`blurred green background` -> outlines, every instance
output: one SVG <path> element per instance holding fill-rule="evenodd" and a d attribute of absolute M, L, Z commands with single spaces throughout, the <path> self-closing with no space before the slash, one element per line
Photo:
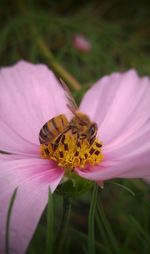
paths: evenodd
<path fill-rule="evenodd" d="M 47 64 L 58 74 L 63 75 L 65 71 L 71 74 L 81 85 L 81 90 L 77 91 L 72 87 L 73 93 L 78 103 L 82 96 L 89 86 L 102 76 L 110 73 L 114 71 L 121 71 L 134 68 L 142 75 L 150 75 L 150 1 L 107 0 L 97 1 L 80 0 L 72 1 L 67 0 L 61 1 L 49 0 L 39 1 L 19 1 L 0 0 L 0 65 L 5 66 L 10 65 L 21 59 L 24 59 L 36 63 L 41 62 Z M 104 190 L 100 190 L 99 195 L 103 209 L 100 207 L 96 214 L 95 241 L 96 253 L 106 253 L 131 254 L 135 253 L 150 254 L 150 197 L 149 186 L 145 184 L 142 180 L 118 180 L 106 182 Z M 67 233 L 67 239 L 61 253 L 87 253 L 88 239 L 87 235 L 88 227 L 88 218 L 91 195 L 89 190 L 80 196 L 72 199 L 72 209 L 70 222 Z M 32 242 L 29 247 L 28 254 L 46 253 L 45 240 L 45 229 L 47 221 L 45 211 Z M 77 34 L 81 34 L 87 38 L 91 44 L 91 50 L 88 52 L 82 52 L 73 46 L 73 37 Z M 55 212 L 55 230 L 57 234 L 62 214 L 62 196 L 57 192 L 54 196 Z M 115 184 L 116 182 L 125 186 L 125 189 Z"/>
<path fill-rule="evenodd" d="M 117 0 L 93 1 L 82 0 L 72 1 L 67 0 L 61 1 L 49 0 L 37 1 L 19 1 L 0 0 L 0 65 L 6 65 L 11 64 L 22 58 L 34 62 L 48 62 L 42 51 L 37 45 L 37 41 L 40 35 L 46 46 L 51 50 L 55 57 L 60 63 L 64 67 L 70 72 L 82 83 L 90 83 L 105 74 L 113 71 L 124 70 L 131 68 L 136 68 L 141 74 L 150 74 L 150 63 L 149 59 L 150 53 L 150 3 L 148 0 L 140 1 Z M 72 39 L 75 34 L 82 34 L 91 42 L 92 50 L 86 54 L 74 49 L 72 43 Z M 36 30 L 34 34 L 33 30 L 33 25 Z"/>

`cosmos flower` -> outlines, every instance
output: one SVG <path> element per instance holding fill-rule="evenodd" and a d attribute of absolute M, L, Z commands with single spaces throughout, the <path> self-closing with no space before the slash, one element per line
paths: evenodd
<path fill-rule="evenodd" d="M 0 150 L 7 153 L 0 153 L 0 253 L 5 253 L 4 251 L 6 220 L 6 216 L 11 196 L 17 186 L 18 189 L 11 216 L 10 227 L 10 253 L 25 253 L 28 245 L 32 237 L 48 199 L 48 187 L 53 192 L 61 181 L 66 173 L 62 166 L 64 162 L 58 163 L 57 161 L 60 157 L 55 154 L 55 160 L 44 158 L 43 152 L 45 151 L 39 142 L 39 133 L 43 125 L 50 119 L 60 114 L 65 114 L 68 119 L 71 119 L 72 114 L 67 106 L 66 96 L 65 92 L 52 72 L 45 66 L 40 64 L 36 65 L 22 61 L 12 67 L 2 68 L 0 74 Z M 89 179 L 97 182 L 115 178 L 150 178 L 150 172 L 150 80 L 146 77 L 140 78 L 134 70 L 123 73 L 115 73 L 98 80 L 94 86 L 87 91 L 80 105 L 79 110 L 89 116 L 92 122 L 96 122 L 98 127 L 97 138 L 98 145 L 99 153 L 103 156 L 97 157 L 99 162 L 94 163 L 95 157 L 88 151 L 89 161 L 80 167 L 80 163 L 76 161 L 71 165 L 78 165 L 72 170 L 77 174 L 83 178 Z M 86 139 L 81 146 L 82 154 L 78 151 L 77 157 L 85 155 L 85 150 L 88 150 Z M 75 141 L 69 141 L 69 136 L 66 136 L 68 144 Z M 71 147 L 66 153 L 71 155 Z M 79 147 L 72 143 L 73 148 Z M 96 144 L 92 143 L 93 150 Z"/>
<path fill-rule="evenodd" d="M 81 34 L 76 34 L 73 38 L 73 44 L 74 48 L 83 52 L 87 52 L 91 51 L 92 46 L 91 45 L 90 41 L 84 36 Z"/>

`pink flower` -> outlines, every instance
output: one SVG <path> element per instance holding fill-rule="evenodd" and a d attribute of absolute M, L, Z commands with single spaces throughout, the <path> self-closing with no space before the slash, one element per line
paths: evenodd
<path fill-rule="evenodd" d="M 92 47 L 90 42 L 87 38 L 80 34 L 78 34 L 74 36 L 73 39 L 73 44 L 74 48 L 78 49 L 79 50 L 84 52 L 88 52 L 92 50 L 91 49 Z"/>
<path fill-rule="evenodd" d="M 60 167 L 53 161 L 40 158 L 39 141 L 39 131 L 45 122 L 57 115 L 64 113 L 70 120 L 70 112 L 66 104 L 66 98 L 65 93 L 52 72 L 44 65 L 35 65 L 25 62 L 20 62 L 13 67 L 3 68 L 0 71 L 0 85 L 1 89 L 0 98 L 0 150 L 11 154 L 0 154 L 0 253 L 4 253 L 5 230 L 6 224 L 6 215 L 10 199 L 15 188 L 18 187 L 17 195 L 15 201 L 11 217 L 10 230 L 10 249 L 16 251 L 21 254 L 25 252 L 31 238 L 35 230 L 41 215 L 47 203 L 49 186 L 53 192 L 64 176 L 64 169 Z M 141 78 L 132 70 L 125 73 L 117 73 L 101 78 L 85 95 L 80 106 L 80 111 L 88 115 L 92 121 L 96 122 L 98 126 L 98 138 L 103 142 L 102 151 L 104 158 L 97 166 L 87 166 L 84 168 L 76 168 L 74 171 L 82 177 L 98 182 L 103 180 L 115 178 L 150 178 L 150 81 L 147 77 Z"/>

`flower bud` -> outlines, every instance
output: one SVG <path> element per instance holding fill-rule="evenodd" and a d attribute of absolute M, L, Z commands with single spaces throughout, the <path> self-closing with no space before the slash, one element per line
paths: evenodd
<path fill-rule="evenodd" d="M 92 46 L 91 45 L 90 41 L 84 37 L 84 36 L 80 34 L 76 34 L 73 38 L 73 47 L 80 51 L 84 52 L 88 52 L 91 51 Z"/>

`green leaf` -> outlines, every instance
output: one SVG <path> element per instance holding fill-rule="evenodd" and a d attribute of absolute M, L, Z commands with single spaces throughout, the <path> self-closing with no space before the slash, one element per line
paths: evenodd
<path fill-rule="evenodd" d="M 96 206 L 97 198 L 98 188 L 97 184 L 95 184 L 93 189 L 91 201 L 89 214 L 88 223 L 88 254 L 95 254 L 95 241 L 94 237 L 95 239 L 94 230 L 94 222 Z"/>
<path fill-rule="evenodd" d="M 6 254 L 9 254 L 10 253 L 9 248 L 9 231 L 11 216 L 12 211 L 16 196 L 18 188 L 18 187 L 16 188 L 15 189 L 11 197 L 9 205 L 7 214 L 6 229 L 5 245 L 6 250 Z"/>
<path fill-rule="evenodd" d="M 79 196 L 85 192 L 92 187 L 93 183 L 93 182 L 82 178 L 79 176 L 73 173 L 70 173 L 69 178 L 67 181 L 58 186 L 57 190 L 55 191 L 59 194 L 64 196 L 68 198 L 75 198 Z"/>
<path fill-rule="evenodd" d="M 51 254 L 53 253 L 54 237 L 53 233 L 54 231 L 54 219 L 53 204 L 53 200 L 50 188 L 49 187 L 48 199 L 47 216 L 47 226 L 46 243 L 46 252 L 47 254 Z"/>

